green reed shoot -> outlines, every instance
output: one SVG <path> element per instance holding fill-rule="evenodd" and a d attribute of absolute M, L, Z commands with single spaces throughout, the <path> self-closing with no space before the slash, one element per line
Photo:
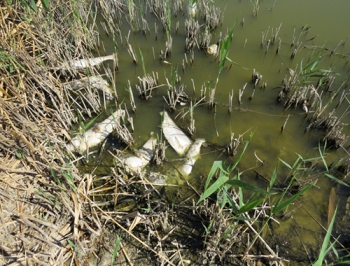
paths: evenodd
<path fill-rule="evenodd" d="M 42 5 L 44 8 L 46 12 L 48 12 L 50 8 L 51 5 L 49 0 L 41 0 Z"/>
<path fill-rule="evenodd" d="M 142 67 L 145 78 L 146 76 L 146 71 L 144 59 L 142 52 L 139 46 L 139 52 L 141 60 Z"/>
<path fill-rule="evenodd" d="M 171 23 L 172 25 L 171 16 L 171 12 L 170 5 L 168 2 L 167 7 L 167 25 L 166 29 L 167 37 L 169 37 L 171 30 Z"/>
<path fill-rule="evenodd" d="M 327 163 L 325 158 L 324 155 L 324 154 L 321 149 L 321 145 L 319 143 L 319 150 L 320 156 L 322 160 L 323 164 L 326 169 L 326 171 L 325 176 L 334 181 L 340 184 L 341 185 L 348 187 L 350 187 L 350 185 L 349 185 L 343 181 L 330 174 L 330 170 Z"/>
<path fill-rule="evenodd" d="M 216 87 L 219 81 L 219 77 L 225 65 L 226 61 L 228 61 L 234 64 L 242 67 L 240 64 L 237 63 L 233 61 L 228 57 L 229 49 L 230 46 L 232 41 L 233 35 L 235 28 L 237 20 L 236 20 L 229 32 L 228 36 L 223 40 L 220 47 L 219 62 L 219 68 L 218 75 L 216 81 L 215 87 Z M 245 68 L 243 67 L 245 69 L 247 68 Z"/>
<path fill-rule="evenodd" d="M 336 208 L 334 213 L 330 224 L 324 239 L 317 261 L 312 264 L 312 266 L 320 266 L 324 265 L 323 262 L 323 261 L 326 256 L 330 251 L 333 247 L 336 241 L 332 243 L 330 241 L 332 231 L 336 215 L 337 211 L 337 208 Z"/>
<path fill-rule="evenodd" d="M 28 4 L 26 1 L 22 0 L 21 0 L 21 4 L 23 5 L 26 10 L 26 14 L 28 15 L 32 15 L 31 14 L 30 10 L 33 10 L 36 14 L 38 11 L 38 9 L 34 0 L 30 0 Z"/>
<path fill-rule="evenodd" d="M 95 121 L 100 115 L 100 114 L 98 115 L 89 121 L 89 122 L 85 124 L 83 121 L 83 119 L 81 115 L 78 115 L 79 126 L 80 126 L 82 132 L 84 133 Z"/>
<path fill-rule="evenodd" d="M 240 180 L 240 172 L 232 178 L 230 178 L 230 175 L 236 167 L 242 158 L 254 134 L 252 133 L 246 143 L 241 154 L 239 155 L 234 164 L 230 167 L 226 168 L 222 161 L 215 161 L 212 166 L 210 170 L 205 184 L 204 191 L 197 203 L 197 204 L 207 198 L 214 193 L 217 193 L 219 198 L 221 199 L 221 207 L 227 203 L 233 208 L 236 213 L 240 214 L 244 212 L 248 211 L 262 203 L 263 199 L 254 196 L 252 200 L 244 204 L 243 199 L 243 189 L 248 190 L 259 194 L 267 195 L 271 194 L 267 191 L 259 188 Z M 239 187 L 240 207 L 244 209 L 238 210 L 235 205 L 230 199 L 227 192 L 232 187 Z M 209 186 L 212 181 L 214 176 L 218 172 L 218 178 L 213 184 Z"/>
<path fill-rule="evenodd" d="M 115 260 L 120 249 L 121 245 L 121 238 L 118 234 L 116 241 L 113 251 L 111 263 L 111 265 L 114 265 Z"/>
<path fill-rule="evenodd" d="M 135 12 L 135 5 L 133 0 L 127 0 L 127 4 L 129 13 L 130 20 L 132 21 L 134 20 Z"/>
<path fill-rule="evenodd" d="M 229 48 L 232 41 L 232 39 L 236 24 L 237 21 L 236 20 L 230 31 L 226 39 L 222 41 L 220 51 L 219 71 L 219 76 L 223 69 L 226 61 L 227 60 L 231 62 L 233 61 L 229 58 L 228 59 Z"/>
<path fill-rule="evenodd" d="M 79 258 L 80 255 L 78 247 L 73 243 L 74 242 L 69 239 L 67 239 L 68 244 L 69 244 L 77 255 Z"/>

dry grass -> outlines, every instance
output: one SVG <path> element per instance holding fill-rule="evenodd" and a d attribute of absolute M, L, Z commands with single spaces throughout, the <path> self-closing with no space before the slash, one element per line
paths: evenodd
<path fill-rule="evenodd" d="M 98 94 L 88 88 L 83 88 L 77 93 L 62 85 L 67 81 L 84 77 L 85 75 L 69 68 L 67 61 L 88 56 L 88 48 L 92 48 L 94 41 L 94 31 L 86 28 L 85 21 L 87 21 L 90 7 L 81 4 L 73 7 L 71 1 L 50 2 L 48 7 L 42 5 L 43 1 L 38 1 L 36 6 L 25 5 L 25 1 L 14 1 L 10 5 L 6 0 L 0 10 L 0 159 L 0 221 L 0 265 L 61 265 L 73 261 L 83 261 L 91 251 L 92 244 L 100 232 L 99 220 L 87 219 L 83 214 L 83 199 L 77 192 L 84 192 L 84 180 L 73 165 L 68 164 L 67 155 L 61 150 L 69 136 L 67 132 L 77 119 L 78 114 L 85 116 L 100 111 L 101 104 Z"/>

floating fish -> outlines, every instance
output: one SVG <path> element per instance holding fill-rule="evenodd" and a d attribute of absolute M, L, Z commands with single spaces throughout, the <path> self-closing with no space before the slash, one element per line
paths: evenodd
<path fill-rule="evenodd" d="M 206 50 L 207 53 L 211 55 L 216 55 L 218 52 L 218 46 L 217 44 L 213 44 L 209 46 L 208 46 Z"/>
<path fill-rule="evenodd" d="M 188 153 L 186 154 L 186 158 L 185 163 L 178 168 L 179 172 L 184 176 L 188 176 L 192 171 L 192 169 L 200 153 L 200 149 L 205 140 L 205 139 L 200 138 L 202 139 L 196 139 L 189 149 Z"/>
<path fill-rule="evenodd" d="M 174 122 L 169 116 L 167 112 L 164 111 L 164 112 L 159 113 L 161 114 L 163 119 L 162 124 L 162 129 L 164 136 L 172 147 L 179 155 L 183 155 L 188 149 L 192 143 L 192 142 L 183 132 Z"/>
<path fill-rule="evenodd" d="M 107 100 L 111 100 L 114 98 L 109 87 L 108 86 L 108 82 L 101 77 L 99 76 L 90 76 L 92 77 L 87 77 L 82 79 L 73 81 L 65 85 L 65 86 L 69 86 L 74 89 L 79 89 L 87 85 L 87 86 L 101 90 L 104 94 Z"/>
<path fill-rule="evenodd" d="M 116 63 L 116 68 L 117 66 L 117 55 L 115 54 L 113 54 L 111 55 L 94 58 L 92 58 L 73 60 L 69 61 L 69 63 L 68 63 L 70 67 L 77 70 L 84 69 L 88 68 L 89 67 L 101 64 L 102 62 L 110 60 L 114 60 Z"/>
<path fill-rule="evenodd" d="M 136 172 L 137 172 L 147 165 L 150 161 L 153 156 L 154 152 L 154 149 L 157 141 L 152 135 L 148 140 L 135 154 L 135 156 L 131 156 L 126 158 L 122 161 L 126 167 Z"/>
<path fill-rule="evenodd" d="M 66 146 L 67 149 L 71 151 L 75 151 L 81 154 L 85 152 L 89 148 L 96 146 L 100 143 L 112 132 L 116 125 L 120 120 L 120 118 L 125 116 L 125 111 L 120 109 L 103 121 L 94 125 L 91 129 L 87 130 L 85 133 L 78 135 L 71 140 Z"/>

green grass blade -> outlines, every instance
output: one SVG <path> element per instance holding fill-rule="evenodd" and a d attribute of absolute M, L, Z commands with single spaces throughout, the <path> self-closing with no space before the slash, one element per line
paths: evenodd
<path fill-rule="evenodd" d="M 144 74 L 145 77 L 146 75 L 146 71 L 144 59 L 142 52 L 139 46 L 139 52 L 141 60 L 143 70 Z"/>
<path fill-rule="evenodd" d="M 226 182 L 226 183 L 230 185 L 235 186 L 248 190 L 262 194 L 270 195 L 270 193 L 269 192 L 265 190 L 252 185 L 243 181 L 239 180 L 237 180 L 233 179 Z"/>
<path fill-rule="evenodd" d="M 291 166 L 286 162 L 283 160 L 279 158 L 279 162 L 280 161 L 291 170 L 292 168 L 292 166 Z"/>
<path fill-rule="evenodd" d="M 250 142 L 251 141 L 254 134 L 254 132 L 250 134 L 249 138 L 245 144 L 245 145 L 242 152 L 237 159 L 234 164 L 229 170 L 231 172 L 238 164 L 242 158 Z"/>
<path fill-rule="evenodd" d="M 286 207 L 289 205 L 301 195 L 311 188 L 314 185 L 312 184 L 299 191 L 297 194 L 294 195 L 290 198 L 286 200 L 280 204 L 276 204 L 272 211 L 273 214 L 275 214 L 281 211 Z"/>
<path fill-rule="evenodd" d="M 337 206 L 334 213 L 330 224 L 325 237 L 319 254 L 318 259 L 314 264 L 313 262 L 313 266 L 322 266 L 323 261 L 327 253 L 327 248 L 330 242 L 330 239 L 334 223 L 337 211 Z"/>
<path fill-rule="evenodd" d="M 113 252 L 112 256 L 112 260 L 111 265 L 115 265 L 114 263 L 115 261 L 115 257 L 116 259 L 119 249 L 120 251 L 121 238 L 119 235 L 116 240 L 116 241 Z"/>
<path fill-rule="evenodd" d="M 49 0 L 41 0 L 41 2 L 46 12 L 50 11 L 49 10 L 50 5 Z"/>
<path fill-rule="evenodd" d="M 237 212 L 239 211 L 236 205 L 231 196 L 227 193 L 227 190 L 224 186 L 223 191 L 223 193 L 226 198 L 226 200 L 229 204 L 229 205 L 235 213 L 239 213 Z"/>
<path fill-rule="evenodd" d="M 217 170 L 219 169 L 224 173 L 227 175 L 229 175 L 225 168 L 224 170 L 223 162 L 221 161 L 214 161 L 214 162 L 212 166 L 208 175 L 208 177 L 205 184 L 204 190 L 206 190 L 211 182 L 212 179 Z"/>
<path fill-rule="evenodd" d="M 211 195 L 216 191 L 218 191 L 229 179 L 229 177 L 225 175 L 221 175 L 208 189 L 204 191 L 204 192 L 201 196 L 197 203 L 197 204 L 199 203 L 210 196 Z"/>
<path fill-rule="evenodd" d="M 91 126 L 100 115 L 100 114 L 98 115 L 94 118 L 90 120 L 87 124 L 84 124 L 82 120 L 81 123 L 81 124 L 84 132 Z"/>
<path fill-rule="evenodd" d="M 337 178 L 332 175 L 326 173 L 325 175 L 329 178 L 336 182 L 337 182 L 342 185 L 349 187 L 350 187 L 348 184 Z"/>
<path fill-rule="evenodd" d="M 262 203 L 265 199 L 263 198 L 260 198 L 250 201 L 246 204 L 242 206 L 238 212 L 238 214 L 240 214 L 251 211 L 253 209 Z"/>
<path fill-rule="evenodd" d="M 277 177 L 277 176 L 279 165 L 280 164 L 277 164 L 272 175 L 269 185 L 269 192 L 270 190 L 274 185 Z"/>
<path fill-rule="evenodd" d="M 322 153 L 320 144 L 319 143 L 318 147 L 321 158 L 325 167 L 328 173 L 328 166 L 323 155 L 323 153 Z"/>

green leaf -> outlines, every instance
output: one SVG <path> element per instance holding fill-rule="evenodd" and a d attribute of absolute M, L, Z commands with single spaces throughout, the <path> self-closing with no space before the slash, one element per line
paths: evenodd
<path fill-rule="evenodd" d="M 36 4 L 34 0 L 30 0 L 30 6 L 35 12 L 36 14 L 38 10 Z"/>
<path fill-rule="evenodd" d="M 228 176 L 224 175 L 221 175 L 208 189 L 204 191 L 204 192 L 201 196 L 197 203 L 197 204 L 199 203 L 211 195 L 215 192 L 219 190 L 222 186 L 224 184 L 229 180 Z"/>
<path fill-rule="evenodd" d="M 252 185 L 248 183 L 244 182 L 240 180 L 230 180 L 225 183 L 232 185 L 233 186 L 237 186 L 242 188 L 248 190 L 259 193 L 268 195 L 271 194 L 267 191 Z"/>
<path fill-rule="evenodd" d="M 115 246 L 113 252 L 112 256 L 112 260 L 111 265 L 114 265 L 115 259 L 117 256 L 119 249 L 120 251 L 121 238 L 119 235 L 116 240 Z"/>
<path fill-rule="evenodd" d="M 286 200 L 280 204 L 276 204 L 273 209 L 272 212 L 274 214 L 275 214 L 281 211 L 295 200 L 301 195 L 311 188 L 313 185 L 313 184 L 306 187 L 290 198 Z M 285 194 L 284 192 L 283 195 Z"/>
<path fill-rule="evenodd" d="M 292 166 L 291 166 L 286 162 L 283 160 L 279 158 L 279 162 L 280 161 L 291 170 L 292 168 Z"/>
<path fill-rule="evenodd" d="M 257 199 L 250 201 L 246 204 L 242 206 L 238 212 L 238 214 L 240 214 L 251 211 L 253 209 L 262 203 L 265 199 L 264 198 L 260 198 L 258 199 Z"/>
<path fill-rule="evenodd" d="M 318 259 L 314 264 L 313 262 L 313 266 L 322 266 L 323 261 L 327 253 L 327 246 L 329 245 L 330 241 L 330 239 L 334 223 L 336 215 L 337 210 L 337 206 L 336 208 L 331 221 L 325 237 L 319 254 Z M 334 244 L 333 242 L 332 246 Z"/>
<path fill-rule="evenodd" d="M 249 138 L 245 144 L 245 145 L 242 152 L 237 159 L 234 164 L 229 170 L 231 172 L 238 164 L 242 158 L 250 142 L 251 141 L 254 134 L 254 132 L 250 134 Z"/>
<path fill-rule="evenodd" d="M 50 6 L 49 0 L 41 0 L 41 2 L 46 12 L 47 11 L 49 10 L 49 6 Z"/>
<path fill-rule="evenodd" d="M 319 152 L 324 165 L 328 173 L 328 166 L 323 155 L 322 151 L 321 150 L 321 146 L 319 142 L 318 149 L 319 147 Z"/>
<path fill-rule="evenodd" d="M 144 59 L 140 46 L 139 48 L 139 52 L 141 60 L 142 68 L 143 68 L 144 76 L 146 76 L 146 71 Z"/>
<path fill-rule="evenodd" d="M 280 164 L 277 164 L 272 175 L 269 186 L 269 190 L 274 186 L 277 176 L 279 165 Z"/>
<path fill-rule="evenodd" d="M 326 176 L 334 181 L 339 183 L 340 184 L 345 186 L 350 187 L 350 185 L 349 185 L 341 180 L 337 178 L 332 175 L 325 173 Z"/>
<path fill-rule="evenodd" d="M 223 194 L 226 198 L 226 200 L 229 204 L 229 205 L 235 213 L 238 213 L 238 209 L 235 203 L 227 192 L 227 190 L 224 186 L 223 190 Z"/>
<path fill-rule="evenodd" d="M 214 161 L 213 165 L 212 166 L 208 175 L 208 177 L 205 184 L 204 190 L 206 190 L 211 182 L 212 179 L 217 170 L 220 169 L 224 174 L 229 175 L 225 168 L 224 170 L 223 162 L 221 161 Z"/>

